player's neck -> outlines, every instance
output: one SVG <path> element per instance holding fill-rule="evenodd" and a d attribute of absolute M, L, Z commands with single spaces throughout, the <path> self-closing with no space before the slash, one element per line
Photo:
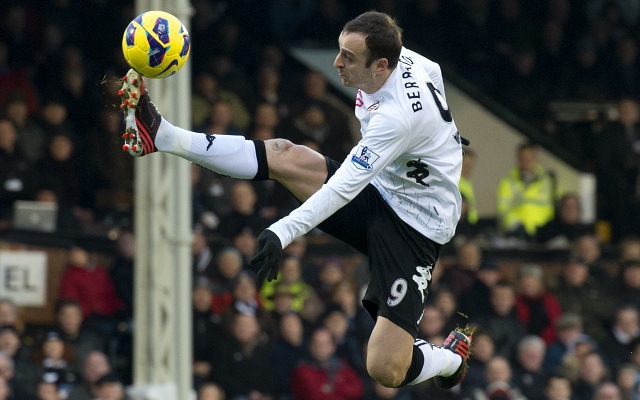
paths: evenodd
<path fill-rule="evenodd" d="M 368 94 L 373 94 L 377 92 L 382 88 L 389 78 L 394 69 L 386 69 L 377 75 L 375 75 L 370 85 L 366 88 L 362 87 L 361 90 Z"/>

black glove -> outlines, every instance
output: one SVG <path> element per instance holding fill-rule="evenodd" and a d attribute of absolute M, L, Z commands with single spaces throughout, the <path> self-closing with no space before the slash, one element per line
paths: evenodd
<path fill-rule="evenodd" d="M 271 281 L 277 278 L 282 259 L 282 255 L 283 249 L 279 237 L 273 232 L 267 229 L 265 229 L 259 236 L 257 240 L 257 253 L 250 261 L 251 266 L 261 266 L 257 273 L 260 278 L 266 276 L 268 281 Z"/>

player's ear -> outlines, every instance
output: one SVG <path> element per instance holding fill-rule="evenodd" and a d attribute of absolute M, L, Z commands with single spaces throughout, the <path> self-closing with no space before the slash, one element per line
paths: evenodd
<path fill-rule="evenodd" d="M 376 72 L 381 72 L 385 71 L 388 67 L 388 60 L 385 58 L 381 58 L 376 60 Z"/>

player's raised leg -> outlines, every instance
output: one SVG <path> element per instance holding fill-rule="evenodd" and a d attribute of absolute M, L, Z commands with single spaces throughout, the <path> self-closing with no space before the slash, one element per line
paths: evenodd
<path fill-rule="evenodd" d="M 417 384 L 435 376 L 439 387 L 449 389 L 460 383 L 465 376 L 468 368 L 467 364 L 471 343 L 471 331 L 467 328 L 452 331 L 442 347 L 433 345 L 421 339 L 414 340 L 410 333 L 386 318 L 379 316 L 368 343 L 367 352 L 367 370 L 370 375 L 384 386 L 394 387 Z"/>
<path fill-rule="evenodd" d="M 158 151 L 165 152 L 179 156 L 220 174 L 240 179 L 253 179 L 257 180 L 274 179 L 280 182 L 300 200 L 305 201 L 323 185 L 327 176 L 326 160 L 322 155 L 305 146 L 295 145 L 286 139 L 276 139 L 264 141 L 252 141 L 240 136 L 230 135 L 214 135 L 189 131 L 172 125 L 162 117 L 150 99 L 141 76 L 135 70 L 129 70 L 123 81 L 123 85 L 119 92 L 122 102 L 121 108 L 125 111 L 126 130 L 123 136 L 125 142 L 122 149 L 135 156 L 142 156 Z"/>

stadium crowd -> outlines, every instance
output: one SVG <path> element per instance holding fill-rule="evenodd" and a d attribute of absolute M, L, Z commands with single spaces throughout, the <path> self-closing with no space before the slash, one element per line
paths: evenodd
<path fill-rule="evenodd" d="M 478 217 L 469 176 L 476 156 L 471 147 L 467 152 L 461 187 L 466 206 L 456 235 L 435 270 L 419 336 L 437 345 L 456 324 L 477 324 L 468 378 L 451 392 L 440 391 L 430 382 L 404 389 L 387 389 L 370 380 L 364 368 L 366 343 L 373 323 L 358 301 L 368 276 L 365 258 L 348 249 L 326 252 L 328 238 L 316 230 L 288 246 L 278 281 L 260 283 L 249 267 L 259 232 L 298 205 L 286 190 L 273 182 L 236 181 L 193 166 L 193 377 L 199 399 L 261 400 L 314 399 L 518 399 L 541 400 L 638 399 L 640 376 L 640 248 L 640 201 L 640 64 L 640 2 L 617 0 L 406 0 L 269 0 L 192 0 L 194 10 L 189 29 L 193 44 L 190 65 L 193 72 L 192 127 L 199 131 L 261 139 L 283 137 L 306 144 L 335 159 L 343 159 L 360 133 L 350 103 L 331 90 L 321 72 L 305 69 L 286 54 L 287 43 L 332 47 L 345 21 L 371 8 L 397 16 L 407 43 L 504 104 L 534 126 L 543 127 L 549 100 L 606 101 L 618 104 L 619 118 L 595 130 L 571 132 L 556 143 L 573 151 L 598 178 L 598 218 L 612 223 L 611 251 L 605 252 L 593 225 L 580 223 L 580 199 L 573 193 L 555 193 L 550 177 L 537 160 L 537 146 L 527 143 L 517 149 L 518 163 L 497 189 L 496 227 L 502 236 L 551 250 L 563 248 L 562 257 L 541 264 L 525 257 L 510 263 L 482 254 L 486 236 Z M 131 378 L 134 236 L 130 230 L 134 159 L 121 150 L 122 116 L 118 107 L 118 79 L 128 68 L 119 47 L 124 29 L 135 14 L 131 0 L 3 1 L 0 12 L 0 230 L 11 230 L 14 201 L 33 200 L 58 203 L 58 233 L 101 235 L 113 227 L 120 231 L 110 265 L 96 265 L 86 248 L 71 247 L 58 295 L 54 326 L 24 326 L 13 301 L 0 298 L 0 400 L 123 399 Z"/>

